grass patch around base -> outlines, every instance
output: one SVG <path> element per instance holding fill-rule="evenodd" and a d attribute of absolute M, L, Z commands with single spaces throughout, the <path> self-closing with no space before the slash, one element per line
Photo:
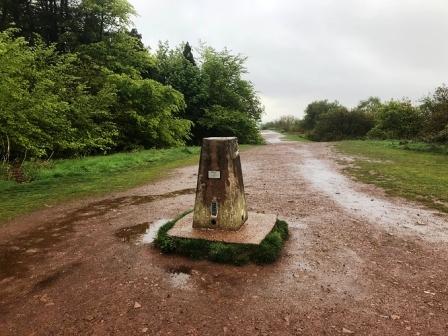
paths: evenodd
<path fill-rule="evenodd" d="M 283 246 L 289 235 L 288 225 L 285 221 L 277 220 L 273 229 L 259 245 L 226 243 L 210 241 L 199 239 L 188 239 L 184 238 L 170 237 L 167 233 L 184 214 L 178 218 L 166 224 L 159 229 L 155 242 L 155 244 L 163 253 L 172 254 L 179 254 L 194 259 L 203 259 L 215 262 L 238 265 L 243 265 L 252 262 L 259 264 L 267 264 L 275 262 L 280 257 Z"/>

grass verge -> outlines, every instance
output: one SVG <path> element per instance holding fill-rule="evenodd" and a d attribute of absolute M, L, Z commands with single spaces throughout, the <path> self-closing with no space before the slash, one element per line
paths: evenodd
<path fill-rule="evenodd" d="M 294 133 L 286 132 L 281 134 L 283 134 L 283 140 L 292 141 L 307 142 L 311 141 L 310 140 L 306 138 L 304 134 L 298 133 Z"/>
<path fill-rule="evenodd" d="M 389 141 L 370 141 L 354 140 L 335 143 L 335 147 L 340 151 L 355 158 L 355 163 L 345 170 L 361 181 L 377 185 L 385 189 L 388 194 L 418 201 L 444 212 L 448 212 L 448 156 L 443 154 L 414 151 L 407 148 L 401 149 Z"/>
<path fill-rule="evenodd" d="M 208 241 L 200 239 L 188 239 L 184 238 L 170 237 L 167 233 L 184 214 L 178 218 L 166 224 L 159 229 L 155 242 L 155 245 L 164 253 L 170 254 L 173 253 L 182 255 L 194 259 L 206 259 L 214 262 L 238 265 L 243 265 L 252 262 L 259 264 L 265 264 L 272 263 L 278 259 L 281 254 L 282 247 L 289 236 L 288 223 L 278 220 L 273 229 L 261 243 L 260 245 L 240 244 L 236 244 Z"/>
<path fill-rule="evenodd" d="M 59 160 L 42 163 L 30 162 L 25 164 L 24 171 L 32 181 L 20 184 L 9 180 L 0 180 L 0 223 L 18 216 L 46 206 L 51 206 L 64 201 L 90 196 L 96 196 L 110 192 L 128 189 L 134 187 L 163 176 L 171 169 L 197 163 L 199 156 L 199 147 L 180 148 L 147 150 L 129 153 L 122 153 L 105 156 L 95 156 L 77 159 Z"/>

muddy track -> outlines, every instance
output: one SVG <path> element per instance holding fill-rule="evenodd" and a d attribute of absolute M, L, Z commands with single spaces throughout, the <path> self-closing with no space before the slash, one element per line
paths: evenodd
<path fill-rule="evenodd" d="M 0 335 L 314 335 L 448 335 L 448 270 L 447 217 L 432 210 L 395 198 L 388 198 L 378 188 L 357 183 L 342 175 L 327 144 L 280 142 L 276 133 L 266 133 L 270 144 L 241 153 L 248 201 L 251 211 L 275 213 L 290 222 L 292 235 L 280 261 L 273 265 L 262 267 L 254 265 L 235 267 L 162 255 L 150 245 L 157 226 L 193 206 L 197 167 L 178 168 L 162 181 L 101 199 L 84 201 L 44 210 L 18 219 L 0 229 Z"/>

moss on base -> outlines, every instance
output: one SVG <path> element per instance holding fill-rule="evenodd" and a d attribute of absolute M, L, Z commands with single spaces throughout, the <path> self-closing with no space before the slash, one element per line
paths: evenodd
<path fill-rule="evenodd" d="M 241 265 L 251 262 L 259 264 L 265 264 L 272 263 L 278 259 L 285 241 L 289 238 L 288 224 L 284 221 L 278 220 L 272 230 L 259 245 L 226 243 L 196 239 L 191 239 L 172 237 L 167 234 L 177 221 L 185 215 L 184 213 L 182 216 L 166 224 L 159 229 L 155 242 L 155 245 L 164 253 L 174 253 L 186 256 L 195 259 L 206 259 L 214 262 Z"/>

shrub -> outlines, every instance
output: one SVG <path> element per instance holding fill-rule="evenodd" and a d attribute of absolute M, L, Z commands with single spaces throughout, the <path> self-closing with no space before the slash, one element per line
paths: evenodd
<path fill-rule="evenodd" d="M 442 142 L 448 143 L 448 87 L 444 85 L 437 88 L 431 97 L 429 96 L 423 99 L 423 103 L 420 108 L 423 114 L 424 122 L 424 135 L 429 141 Z"/>
<path fill-rule="evenodd" d="M 332 141 L 346 139 L 352 139 L 364 137 L 373 126 L 373 118 L 363 112 L 355 110 L 353 111 L 348 111 L 344 106 L 336 106 L 318 117 L 315 127 L 310 136 L 313 140 L 320 141 Z"/>
<path fill-rule="evenodd" d="M 391 100 L 381 106 L 376 119 L 376 125 L 367 135 L 372 138 L 391 139 L 409 139 L 416 138 L 419 134 L 421 132 L 423 120 L 423 116 L 420 109 L 412 106 L 411 102 L 406 100 L 398 101 Z"/>

